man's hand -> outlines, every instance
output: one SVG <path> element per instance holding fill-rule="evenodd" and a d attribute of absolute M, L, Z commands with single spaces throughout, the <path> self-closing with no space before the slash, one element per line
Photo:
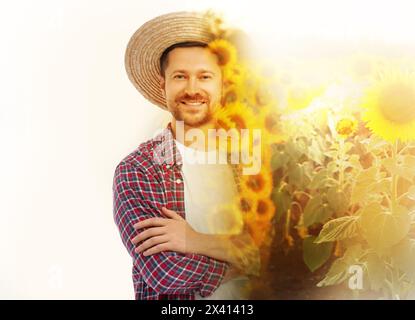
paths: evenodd
<path fill-rule="evenodd" d="M 200 234 L 193 229 L 188 223 L 187 221 L 174 211 L 168 209 L 163 206 L 162 211 L 168 218 L 150 218 L 142 221 L 134 225 L 134 229 L 148 228 L 132 239 L 132 243 L 136 245 L 141 241 L 145 241 L 134 250 L 138 253 L 142 251 L 145 256 L 164 251 L 173 251 L 183 253 L 194 253 L 196 250 L 194 246 L 198 243 Z"/>
<path fill-rule="evenodd" d="M 219 260 L 227 262 L 238 270 L 243 270 L 243 274 L 258 275 L 260 267 L 260 258 L 258 249 L 253 242 L 251 236 L 246 232 L 236 235 L 221 235 L 198 233 L 176 212 L 163 207 L 162 212 L 169 218 L 150 218 L 142 221 L 134 225 L 134 229 L 149 228 L 132 239 L 132 243 L 136 245 L 143 241 L 145 241 L 134 250 L 138 253 L 142 251 L 145 256 L 165 251 L 173 251 L 186 254 L 193 253 L 207 256 Z M 234 275 L 237 270 L 231 270 L 230 276 Z"/>

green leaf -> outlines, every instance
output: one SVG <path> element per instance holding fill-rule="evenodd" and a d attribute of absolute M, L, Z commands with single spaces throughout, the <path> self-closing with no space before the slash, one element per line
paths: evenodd
<path fill-rule="evenodd" d="M 349 159 L 348 164 L 346 167 L 352 167 L 356 169 L 361 170 L 362 167 L 359 160 L 359 155 L 354 154 L 352 155 L 351 155 Z"/>
<path fill-rule="evenodd" d="M 381 154 L 389 144 L 389 143 L 377 136 L 373 135 L 367 141 L 367 149 L 369 152 L 373 152 L 377 154 Z"/>
<path fill-rule="evenodd" d="M 377 182 L 376 182 L 370 187 L 371 192 L 380 193 L 386 193 L 386 194 L 390 193 L 391 189 L 391 186 L 392 182 L 390 176 L 389 178 L 385 178 L 381 179 Z"/>
<path fill-rule="evenodd" d="M 295 140 L 295 142 L 296 148 L 301 155 L 303 154 L 307 154 L 307 147 L 306 138 L 300 137 Z"/>
<path fill-rule="evenodd" d="M 288 162 L 289 160 L 289 156 L 285 153 L 283 151 L 279 151 L 275 153 L 274 153 L 271 159 L 271 166 L 272 170 L 276 170 L 280 168 L 285 166 Z"/>
<path fill-rule="evenodd" d="M 308 186 L 310 182 L 310 178 L 308 176 L 306 172 L 307 170 L 306 166 L 302 164 L 293 164 L 289 169 L 289 182 L 292 186 L 293 185 L 298 187 L 296 188 L 303 189 Z"/>
<path fill-rule="evenodd" d="M 322 266 L 330 257 L 332 251 L 333 243 L 326 243 L 318 244 L 314 243 L 316 237 L 310 236 L 303 240 L 303 258 L 305 263 L 309 269 L 313 272 Z"/>
<path fill-rule="evenodd" d="M 403 165 L 405 168 L 405 177 L 403 178 L 409 179 L 409 180 L 414 178 L 415 176 L 415 156 L 411 155 L 407 155 L 403 156 Z"/>
<path fill-rule="evenodd" d="M 385 283 L 386 275 L 386 266 L 384 262 L 376 253 L 372 252 L 366 256 L 366 262 L 367 272 L 370 282 L 371 289 L 377 291 L 383 287 L 384 287 Z"/>
<path fill-rule="evenodd" d="M 397 175 L 401 176 L 404 175 L 404 171 L 405 171 L 403 167 L 397 164 L 395 160 L 391 158 L 384 158 L 386 159 L 382 159 L 381 163 L 391 175 Z"/>
<path fill-rule="evenodd" d="M 399 156 L 395 162 L 395 160 L 391 158 L 387 158 L 382 160 L 382 164 L 391 174 L 395 174 L 410 181 L 414 178 L 415 174 L 415 156 L 410 155 L 406 155 L 404 156 Z"/>
<path fill-rule="evenodd" d="M 350 142 L 346 142 L 344 145 L 344 147 L 343 152 L 346 154 L 347 153 L 353 148 L 354 144 Z"/>
<path fill-rule="evenodd" d="M 411 186 L 408 191 L 408 196 L 410 199 L 415 200 L 415 186 Z"/>
<path fill-rule="evenodd" d="M 320 233 L 315 242 L 318 243 L 328 242 L 345 239 L 346 238 L 351 238 L 356 235 L 357 225 L 358 216 L 346 216 L 344 217 L 338 218 L 330 221 L 325 224 L 320 232 Z"/>
<path fill-rule="evenodd" d="M 308 149 L 308 157 L 312 160 L 321 165 L 323 164 L 324 156 L 324 155 L 321 151 L 318 144 L 315 140 L 312 140 L 311 144 Z"/>
<path fill-rule="evenodd" d="M 323 199 L 321 195 L 317 195 L 312 197 L 307 203 L 306 207 L 304 209 L 304 227 L 308 227 L 315 223 L 324 223 L 331 216 L 333 212 L 327 204 L 323 202 Z"/>
<path fill-rule="evenodd" d="M 314 175 L 311 182 L 309 186 L 309 189 L 317 189 L 321 187 L 324 183 L 328 176 L 328 172 L 326 169 L 322 169 Z"/>
<path fill-rule="evenodd" d="M 404 238 L 408 234 L 410 226 L 410 219 L 407 208 L 399 206 L 395 213 L 385 212 L 379 203 L 371 203 L 361 210 L 361 215 L 360 224 L 364 236 L 370 245 L 378 252 L 382 252 L 386 249 L 396 244 Z"/>
<path fill-rule="evenodd" d="M 275 214 L 276 221 L 279 221 L 283 215 L 287 211 L 291 204 L 291 199 L 290 195 L 286 190 L 285 188 L 281 190 L 280 190 L 276 187 L 273 191 L 271 197 L 274 203 L 275 203 L 276 211 L 276 216 Z"/>
<path fill-rule="evenodd" d="M 415 168 L 415 156 L 411 155 L 406 155 L 404 156 L 403 157 L 403 163 L 405 166 L 412 167 L 414 170 Z"/>
<path fill-rule="evenodd" d="M 360 186 L 356 184 L 352 189 L 351 200 L 352 203 L 361 203 L 365 201 L 368 195 L 367 190 L 368 188 L 365 186 Z"/>
<path fill-rule="evenodd" d="M 302 154 L 298 147 L 294 143 L 292 140 L 290 140 L 286 142 L 285 148 L 286 152 L 291 160 L 295 162 L 300 158 Z"/>
<path fill-rule="evenodd" d="M 356 178 L 356 180 L 352 190 L 351 197 L 351 203 L 359 203 L 363 202 L 367 199 L 375 185 L 377 181 L 377 167 L 371 167 L 371 168 L 361 171 Z"/>
<path fill-rule="evenodd" d="M 343 256 L 334 261 L 324 279 L 317 284 L 318 287 L 333 285 L 341 283 L 346 280 L 349 276 L 349 268 L 351 265 L 358 264 L 360 256 L 362 256 L 363 252 L 362 248 L 360 244 L 356 244 L 348 248 Z"/>
<path fill-rule="evenodd" d="M 328 150 L 330 151 L 326 151 L 325 150 L 324 155 L 332 159 L 336 158 L 338 151 L 336 150 Z"/>
<path fill-rule="evenodd" d="M 336 214 L 341 214 L 347 211 L 349 207 L 350 201 L 350 197 L 349 197 L 347 192 L 340 189 L 341 188 L 335 187 L 331 187 L 327 192 L 327 199 L 330 206 Z"/>
<path fill-rule="evenodd" d="M 415 240 L 406 238 L 398 244 L 392 248 L 392 256 L 396 264 L 401 270 L 405 272 L 410 280 L 415 281 Z"/>
<path fill-rule="evenodd" d="M 327 165 L 327 170 L 331 175 L 338 171 L 339 168 L 337 162 L 333 160 L 334 161 L 330 161 Z"/>
<path fill-rule="evenodd" d="M 362 171 L 357 175 L 356 180 L 356 185 L 363 185 L 368 186 L 372 184 L 372 183 L 376 181 L 376 177 L 378 169 L 376 167 L 372 167 Z"/>

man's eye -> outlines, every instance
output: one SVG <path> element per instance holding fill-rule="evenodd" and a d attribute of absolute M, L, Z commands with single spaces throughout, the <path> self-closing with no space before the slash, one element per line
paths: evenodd
<path fill-rule="evenodd" d="M 184 75 L 176 75 L 175 74 L 174 79 L 184 79 Z"/>
<path fill-rule="evenodd" d="M 210 75 L 204 75 L 200 77 L 205 80 L 207 79 L 211 79 L 213 77 Z"/>

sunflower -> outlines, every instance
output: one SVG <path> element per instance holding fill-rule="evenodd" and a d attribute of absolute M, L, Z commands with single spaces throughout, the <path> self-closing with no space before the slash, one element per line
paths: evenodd
<path fill-rule="evenodd" d="M 366 126 L 376 135 L 388 141 L 393 142 L 397 140 L 406 141 L 415 140 L 415 73 L 406 71 L 399 69 L 388 69 L 381 72 L 373 84 L 366 92 L 362 105 L 365 110 L 362 119 L 367 122 Z"/>
<path fill-rule="evenodd" d="M 357 120 L 353 119 L 349 117 L 347 117 L 339 120 L 336 125 L 336 131 L 340 136 L 344 138 L 348 137 L 352 135 L 356 132 L 357 128 Z"/>
<path fill-rule="evenodd" d="M 272 176 L 268 167 L 262 166 L 260 172 L 254 175 L 241 175 L 241 191 L 245 194 L 256 194 L 257 197 L 267 197 L 271 194 L 272 188 Z"/>
<path fill-rule="evenodd" d="M 248 72 L 245 63 L 237 61 L 239 62 L 237 63 L 233 63 L 229 64 L 222 68 L 224 84 L 227 85 L 236 85 L 239 87 L 243 87 L 245 84 Z"/>
<path fill-rule="evenodd" d="M 253 126 L 252 120 L 254 117 L 251 110 L 241 102 L 237 101 L 236 102 L 230 103 L 226 105 L 222 108 L 216 109 L 213 115 L 214 120 L 216 129 L 225 129 L 225 136 L 227 143 L 225 146 L 223 143 L 217 143 L 218 147 L 223 150 L 226 145 L 227 152 L 231 151 L 240 153 L 241 149 L 241 145 L 243 148 L 246 144 L 242 143 L 241 134 L 243 129 L 246 130 L 246 129 L 250 130 Z M 219 142 L 222 140 L 218 137 Z M 249 147 L 252 145 L 250 141 Z M 251 141 L 250 134 L 249 136 Z"/>
<path fill-rule="evenodd" d="M 245 83 L 244 81 L 245 98 L 249 106 L 257 113 L 261 112 L 264 108 L 270 105 L 277 107 L 278 103 L 275 92 L 272 90 L 273 80 L 260 75 L 256 69 L 250 69 L 247 72 Z"/>
<path fill-rule="evenodd" d="M 261 140 L 254 139 L 250 141 L 249 147 L 245 145 L 241 144 L 241 154 L 248 156 L 242 159 L 247 159 L 250 161 L 241 161 L 240 167 L 242 173 L 253 172 L 254 170 L 258 171 L 264 175 L 268 175 L 272 181 L 272 175 L 270 167 L 271 163 L 272 153 L 269 144 L 264 143 L 261 136 Z M 245 176 L 241 181 L 241 189 L 247 192 L 251 192 L 256 196 L 262 196 L 262 193 L 257 194 L 252 188 L 248 188 L 249 185 L 245 183 L 248 175 Z M 267 181 L 267 189 L 269 185 Z M 266 193 L 269 191 L 262 191 Z M 246 184 L 242 184 L 242 180 L 244 183 Z"/>
<path fill-rule="evenodd" d="M 269 233 L 271 226 L 269 222 L 261 221 L 257 221 L 259 222 L 249 223 L 247 225 L 247 229 L 251 236 L 256 246 L 260 247 L 261 246 L 265 243 L 267 242 L 267 238 L 269 238 Z"/>
<path fill-rule="evenodd" d="M 243 103 L 239 101 L 235 101 L 227 104 L 221 108 L 216 109 L 216 112 L 214 112 L 213 117 L 219 127 L 228 130 L 232 128 L 236 128 L 238 130 L 245 129 L 249 129 L 253 127 L 253 123 L 254 115 L 250 109 Z M 218 120 L 222 120 L 223 125 L 222 126 L 218 123 Z"/>
<path fill-rule="evenodd" d="M 224 39 L 215 39 L 208 44 L 208 48 L 218 57 L 218 63 L 220 67 L 223 67 L 235 65 L 237 60 L 237 51 L 236 49 L 231 43 Z"/>
<path fill-rule="evenodd" d="M 226 107 L 226 105 L 238 102 L 242 102 L 244 99 L 245 92 L 242 85 L 239 85 L 235 83 L 233 83 L 225 86 L 223 90 L 222 98 L 221 99 L 221 103 L 222 107 Z"/>
<path fill-rule="evenodd" d="M 274 215 L 275 211 L 275 206 L 272 200 L 268 198 L 261 198 L 256 201 L 256 215 L 257 221 L 270 221 Z"/>
<path fill-rule="evenodd" d="M 268 107 L 263 109 L 258 118 L 263 135 L 262 138 L 264 142 L 263 145 L 268 145 L 272 143 L 277 143 L 282 141 L 285 139 L 282 128 L 281 123 L 280 114 L 274 109 L 276 108 Z"/>
<path fill-rule="evenodd" d="M 257 197 L 255 194 L 251 193 L 247 193 L 242 191 L 239 195 L 238 198 L 239 205 L 239 209 L 242 213 L 245 222 L 249 222 L 247 221 L 254 222 L 255 220 L 255 215 L 257 204 Z"/>

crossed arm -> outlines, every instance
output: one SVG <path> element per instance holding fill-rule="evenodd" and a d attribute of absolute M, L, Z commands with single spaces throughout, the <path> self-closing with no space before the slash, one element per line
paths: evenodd
<path fill-rule="evenodd" d="M 119 230 L 123 242 L 147 284 L 159 293 L 170 294 L 188 294 L 199 291 L 202 297 L 211 295 L 220 284 L 241 273 L 240 269 L 256 276 L 258 272 L 257 263 L 248 262 L 244 253 L 250 251 L 258 262 L 260 256 L 246 240 L 250 237 L 247 233 L 236 236 L 200 234 L 193 230 L 190 225 L 175 212 L 162 209 L 162 213 L 168 218 L 162 218 L 159 209 L 154 207 L 154 203 L 160 202 L 157 195 L 158 191 L 152 186 L 148 172 L 123 161 L 116 169 L 113 188 L 114 196 L 114 218 Z M 143 242 L 140 246 L 136 247 L 139 242 Z M 142 231 L 143 227 L 149 229 Z M 245 268 L 248 264 L 251 268 Z"/>
<path fill-rule="evenodd" d="M 152 218 L 144 220 L 134 225 L 135 229 L 150 228 L 143 231 L 133 238 L 132 242 L 136 245 L 142 242 L 142 244 L 137 246 L 136 252 L 143 252 L 145 256 L 168 250 L 185 253 L 194 253 L 203 255 L 220 260 L 228 262 L 231 268 L 234 268 L 234 274 L 259 275 L 260 261 L 259 251 L 248 232 L 244 231 L 237 235 L 225 235 L 205 234 L 197 232 L 180 215 L 173 211 L 163 207 L 161 211 L 168 218 Z"/>

